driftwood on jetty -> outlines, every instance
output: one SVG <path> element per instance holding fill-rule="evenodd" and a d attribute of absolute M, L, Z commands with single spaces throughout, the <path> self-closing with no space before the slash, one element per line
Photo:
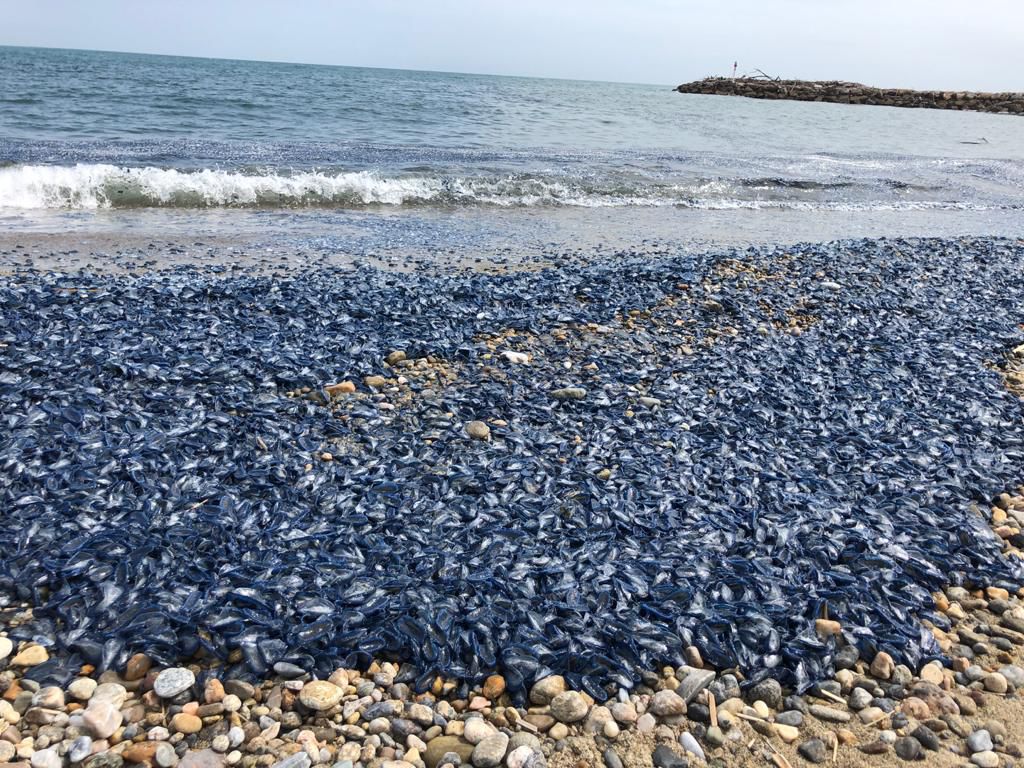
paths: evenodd
<path fill-rule="evenodd" d="M 898 107 L 949 109 L 1011 114 L 1024 114 L 1024 93 L 992 93 L 953 91 L 929 91 L 876 88 L 856 83 L 836 81 L 810 81 L 752 78 L 719 78 L 705 79 L 681 85 L 676 88 L 677 92 L 689 94 L 730 95 L 752 98 L 829 102 L 849 104 L 867 104 Z"/>

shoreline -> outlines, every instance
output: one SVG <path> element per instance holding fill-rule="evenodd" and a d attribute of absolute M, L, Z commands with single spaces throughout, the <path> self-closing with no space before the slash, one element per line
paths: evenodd
<path fill-rule="evenodd" d="M 11 421 L 25 446 L 26 429 L 63 424 L 61 436 L 30 433 L 60 448 L 56 454 L 14 453 L 8 443 L 9 484 L 0 488 L 14 505 L 5 531 L 4 592 L 34 573 L 39 595 L 34 627 L 14 632 L 14 639 L 66 643 L 66 623 L 79 616 L 85 640 L 41 664 L 20 664 L 43 682 L 58 683 L 62 700 L 88 655 L 122 672 L 129 651 L 139 651 L 146 641 L 119 625 L 125 587 L 134 582 L 133 602 L 157 601 L 182 626 L 203 626 L 201 643 L 168 630 L 156 613 L 148 630 L 157 635 L 151 653 L 167 662 L 204 647 L 204 655 L 225 657 L 225 679 L 243 669 L 260 681 L 273 670 L 286 679 L 269 686 L 276 706 L 241 698 L 233 713 L 197 684 L 131 705 L 128 687 L 102 689 L 104 723 L 123 705 L 143 722 L 127 740 L 138 739 L 140 761 L 170 768 L 171 729 L 183 734 L 176 742 L 201 749 L 177 756 L 188 768 L 271 766 L 299 746 L 310 762 L 296 757 L 286 768 L 341 764 L 339 734 L 355 767 L 418 765 L 431 740 L 420 738 L 439 723 L 420 710 L 422 726 L 402 725 L 418 682 L 431 683 L 429 643 L 465 671 L 447 692 L 462 703 L 434 736 L 461 736 L 447 727 L 481 710 L 499 727 L 546 732 L 565 725 L 566 738 L 545 740 L 551 750 L 526 738 L 514 759 L 507 739 L 484 727 L 480 736 L 499 757 L 463 755 L 478 768 L 619 767 L 603 753 L 604 742 L 624 745 L 624 767 L 677 768 L 682 729 L 710 751 L 721 749 L 722 765 L 764 764 L 762 735 L 796 767 L 795 749 L 817 756 L 833 748 L 826 735 L 830 716 L 854 732 L 858 748 L 876 730 L 894 732 L 884 751 L 928 749 L 926 733 L 910 739 L 909 724 L 880 729 L 915 685 L 911 669 L 945 693 L 921 689 L 928 711 L 916 710 L 917 725 L 956 713 L 945 703 L 962 679 L 989 706 L 1003 698 L 1017 671 L 998 672 L 998 664 L 1019 668 L 1024 610 L 1008 588 L 1020 589 L 1020 564 L 1002 562 L 1000 547 L 1017 547 L 1024 499 L 998 495 L 1022 480 L 1011 464 L 1021 435 L 1011 419 L 1022 412 L 999 389 L 999 376 L 984 367 L 1014 361 L 1023 322 L 1015 284 L 1021 243 L 1000 239 L 853 241 L 778 249 L 612 261 L 495 277 L 468 274 L 447 277 L 312 268 L 293 281 L 179 269 L 150 275 L 44 275 L 17 271 L 0 304 L 13 329 L 3 340 L 1 393 L 25 418 Z M 758 474 L 760 504 L 746 508 L 741 494 L 721 506 L 699 489 L 728 477 L 694 460 L 734 444 L 756 458 L 758 447 L 790 464 L 813 456 L 815 440 L 796 453 L 788 447 L 810 428 L 865 406 L 898 414 L 917 431 L 932 430 L 937 439 L 916 445 L 877 431 L 854 465 L 882 473 L 898 455 L 931 457 L 927 474 L 902 463 L 884 482 L 891 488 L 941 481 L 941 490 L 914 491 L 903 503 L 917 505 L 914 514 L 876 511 L 862 488 L 860 507 L 838 494 L 829 502 L 846 513 L 817 517 L 826 505 L 820 496 L 770 495 L 771 477 Z M 158 554 L 153 568 L 101 591 L 104 572 L 85 578 L 64 542 L 99 535 L 98 564 L 144 565 L 119 543 L 111 543 L 101 513 L 106 495 L 75 482 L 61 495 L 84 514 L 56 516 L 40 478 L 68 482 L 60 456 L 72 456 L 87 470 L 92 440 L 82 440 L 97 408 L 102 408 L 108 440 L 122 440 L 121 418 L 151 420 L 148 441 L 132 440 L 118 494 L 154 495 L 153 513 L 142 525 L 115 512 L 118 536 Z M 841 646 L 856 648 L 861 665 L 874 668 L 871 699 L 850 710 L 881 709 L 862 726 L 824 711 L 785 716 L 784 694 L 829 677 L 829 665 Z M 27 745 L 34 768 L 61 768 L 71 742 L 54 691 L 21 696 L 25 725 L 61 739 Z M 659 711 L 643 723 L 652 727 L 637 736 L 612 707 L 602 710 L 600 693 L 617 678 L 672 661 L 671 670 L 638 678 L 632 703 L 638 721 L 649 706 Z M 398 583 L 434 615 L 445 610 L 473 614 L 488 629 L 457 646 L 457 633 L 418 634 L 434 626 L 415 603 L 391 603 Z M 606 585 L 585 569 L 551 580 L 530 566 L 553 552 L 582 568 L 608 569 L 611 590 L 633 589 L 614 614 L 599 612 Z M 977 655 L 1009 684 L 967 677 L 970 664 L 929 671 L 950 625 L 968 619 L 955 658 L 971 660 Z M 576 693 L 562 698 L 560 717 L 526 707 L 543 669 L 563 671 Z M 334 561 L 363 570 L 359 587 L 335 580 L 328 597 L 351 596 L 301 619 L 295 605 L 327 598 L 302 592 L 305 580 L 345 577 Z M 366 644 L 403 644 L 410 668 L 391 671 L 410 678 L 393 691 L 396 675 L 377 663 L 379 678 L 359 693 L 372 653 Z M 754 575 L 739 560 L 774 562 L 787 557 L 803 575 L 791 584 L 804 585 L 782 605 L 763 582 L 787 578 L 783 571 Z M 357 617 L 369 605 L 387 606 L 347 649 L 317 643 L 344 625 L 319 626 L 335 617 Z M 661 588 L 669 580 L 716 601 L 704 610 L 732 625 L 712 633 L 682 610 L 688 603 Z M 194 541 L 190 577 L 209 584 L 189 600 L 169 557 L 185 529 Z M 521 491 L 491 485 L 532 454 L 537 472 L 561 480 Z M 721 712 L 698 699 L 712 683 L 702 668 L 740 668 L 749 685 L 722 679 Z M 232 621 L 264 626 L 263 606 L 272 604 L 286 632 L 239 641 Z M 32 550 L 15 544 L 18 529 L 43 518 L 31 544 L 59 564 L 61 579 L 46 574 Z M 857 672 L 815 690 L 818 705 L 858 696 Z M 324 510 L 366 510 L 358 526 L 303 506 L 307 489 L 333 505 Z M 687 515 L 669 505 L 619 507 L 606 499 L 688 496 Z M 231 763 L 232 726 L 244 730 L 243 706 L 259 728 L 237 746 L 263 739 Z M 995 534 L 968 514 L 967 500 L 995 497 Z M 713 716 L 735 721 L 737 741 L 706 741 Z M 617 645 L 616 632 L 594 629 L 599 623 L 616 625 L 662 650 Z M 275 497 L 296 511 L 284 516 L 248 508 L 251 499 Z M 340 697 L 323 710 L 309 704 L 316 690 L 329 700 L 340 695 L 328 686 L 297 683 L 316 675 L 341 691 Z M 501 686 L 492 677 L 487 702 L 475 701 L 470 685 L 501 669 Z M 53 345 L 64 322 L 87 333 L 89 340 Z M 518 601 L 549 617 L 535 638 Z M 761 405 L 797 421 L 771 419 L 743 405 L 755 392 Z M 423 536 L 402 510 L 414 509 L 444 547 Z M 780 373 L 742 387 L 754 366 L 774 366 Z M 818 540 L 860 550 L 849 557 L 841 546 L 817 564 Z M 775 649 L 743 631 L 762 626 L 777 634 Z M 86 768 L 115 768 L 109 751 L 85 760 Z M 269 568 L 307 575 L 275 582 L 258 575 Z M 702 477 L 701 484 L 664 488 L 664 477 Z M 437 556 L 430 579 L 416 580 L 416 564 Z M 254 542 L 265 552 L 260 569 L 245 570 Z M 821 402 L 834 411 L 802 421 L 808 403 Z M 233 580 L 236 593 L 216 589 L 203 573 Z M 827 460 L 830 482 L 842 479 L 841 458 Z M 722 437 L 707 427 L 744 414 Z M 913 639 L 913 628 L 934 625 L 933 641 Z M 603 537 L 620 537 L 615 558 L 601 549 Z M 32 418 L 30 404 L 47 403 L 48 422 Z M 366 586 L 375 573 L 391 571 L 385 587 Z M 569 651 L 544 657 L 545 646 L 567 641 Z M 661 596 L 652 604 L 631 584 L 648 579 L 643 589 Z M 229 593 L 244 596 L 245 615 L 230 607 Z M 767 537 L 803 525 L 780 546 Z M 824 571 L 852 574 L 816 587 Z M 533 649 L 537 659 L 510 655 L 508 647 Z M 304 531 L 291 532 L 291 516 L 302 511 Z M 716 562 L 707 575 L 697 581 L 708 551 Z M 849 760 L 866 760 L 850 743 L 842 746 Z M 211 433 L 181 445 L 169 436 Z M 77 365 L 78 376 L 60 380 L 62 367 Z M 1001 451 L 1004 464 L 984 459 L 984 451 Z M 545 497 L 560 499 L 555 515 L 542 504 Z M 399 627 L 381 643 L 376 628 Z M 422 481 L 432 483 L 429 494 L 411 493 Z M 308 626 L 310 635 L 296 637 L 288 627 Z M 1006 369 L 1005 383 L 1013 384 L 1015 362 Z M 561 624 L 588 642 L 576 645 Z M 444 499 L 442 509 L 428 511 L 428 501 Z M 387 456 L 406 456 L 409 463 L 389 464 Z M 29 331 L 41 317 L 47 334 Z M 964 399 L 974 403 L 970 418 L 962 413 Z M 574 628 L 574 613 L 593 613 Z M 466 751 L 467 739 L 443 743 Z M 361 339 L 362 349 L 346 347 L 346 339 Z"/>

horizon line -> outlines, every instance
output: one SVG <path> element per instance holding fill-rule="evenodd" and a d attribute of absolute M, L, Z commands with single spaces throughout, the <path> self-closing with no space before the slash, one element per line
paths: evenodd
<path fill-rule="evenodd" d="M 396 67 L 283 60 L 279 59 L 261 59 L 159 52 L 118 50 L 95 48 L 80 48 L 61 46 L 27 45 L 19 45 L 0 43 L 0 49 L 7 48 L 33 50 L 71 51 L 123 55 L 146 56 L 252 63 L 337 68 L 367 69 L 397 72 L 415 72 L 432 74 L 456 75 L 518 79 L 554 80 L 558 81 L 676 88 L 671 83 L 649 83 L 633 81 L 604 80 L 585 78 L 514 74 L 433 69 L 416 69 L 404 67 Z"/>

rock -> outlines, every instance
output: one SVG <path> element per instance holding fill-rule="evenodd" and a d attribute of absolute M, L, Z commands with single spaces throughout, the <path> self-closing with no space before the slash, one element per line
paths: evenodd
<path fill-rule="evenodd" d="M 485 738 L 475 746 L 470 759 L 475 768 L 497 768 L 502 762 L 505 756 L 509 740 L 506 734 L 498 732 Z"/>
<path fill-rule="evenodd" d="M 798 751 L 801 756 L 808 761 L 816 764 L 825 762 L 828 756 L 828 750 L 822 739 L 811 739 L 804 742 L 798 747 Z"/>
<path fill-rule="evenodd" d="M 187 752 L 182 758 L 179 764 L 179 768 L 222 768 L 224 761 L 224 757 L 209 749 L 202 750 L 192 751 Z M 307 759 L 304 765 L 300 762 L 298 764 L 300 768 L 308 768 L 311 762 L 306 754 Z M 296 757 L 295 754 L 290 757 Z M 295 762 L 292 767 L 295 768 Z"/>
<path fill-rule="evenodd" d="M 834 662 L 836 669 L 852 669 L 856 664 L 859 659 L 859 652 L 856 646 L 844 646 L 836 651 Z"/>
<path fill-rule="evenodd" d="M 887 653 L 883 651 L 876 655 L 870 666 L 870 671 L 873 676 L 885 680 L 891 679 L 895 666 L 894 659 Z"/>
<path fill-rule="evenodd" d="M 147 675 L 151 668 L 152 662 L 150 658 L 144 653 L 137 653 L 130 657 L 125 667 L 124 678 L 127 681 L 141 680 Z"/>
<path fill-rule="evenodd" d="M 725 741 L 725 735 L 721 728 L 716 726 L 711 726 L 706 729 L 705 740 L 711 747 L 716 748 L 722 746 Z"/>
<path fill-rule="evenodd" d="M 566 684 L 564 678 L 559 675 L 554 675 L 542 679 L 535 683 L 530 692 L 530 700 L 533 704 L 540 705 L 545 705 L 550 704 L 551 700 L 557 695 L 566 691 Z"/>
<path fill-rule="evenodd" d="M 7 637 L 0 636 L 0 661 L 7 658 L 13 652 L 13 642 Z"/>
<path fill-rule="evenodd" d="M 254 698 L 255 692 L 255 687 L 251 684 L 242 680 L 232 679 L 224 681 L 224 688 L 227 695 L 233 695 L 238 697 L 243 702 Z"/>
<path fill-rule="evenodd" d="M 548 736 L 556 742 L 567 738 L 568 734 L 568 727 L 563 723 L 557 722 L 548 730 Z"/>
<path fill-rule="evenodd" d="M 845 723 L 851 721 L 851 715 L 846 712 L 832 708 L 820 705 L 812 705 L 809 709 L 810 714 L 821 720 L 840 723 Z"/>
<path fill-rule="evenodd" d="M 550 394 L 554 399 L 561 400 L 582 400 L 586 398 L 587 394 L 586 389 L 578 387 L 566 387 L 552 390 Z"/>
<path fill-rule="evenodd" d="M 183 667 L 176 667 L 163 670 L 156 678 L 153 685 L 153 689 L 157 696 L 164 698 L 172 698 L 192 687 L 195 682 L 195 674 L 190 670 Z"/>
<path fill-rule="evenodd" d="M 922 758 L 922 746 L 916 739 L 909 737 L 901 737 L 896 740 L 894 747 L 897 754 L 901 759 L 909 761 L 917 760 Z"/>
<path fill-rule="evenodd" d="M 426 749 L 421 756 L 428 768 L 436 768 L 444 754 L 451 752 L 459 755 L 460 760 L 464 763 L 469 762 L 475 746 L 453 735 L 442 735 L 428 741 Z"/>
<path fill-rule="evenodd" d="M 186 734 L 192 734 L 197 733 L 202 730 L 203 724 L 201 719 L 197 715 L 181 712 L 172 717 L 171 722 L 171 728 L 175 731 Z"/>
<path fill-rule="evenodd" d="M 482 687 L 482 692 L 484 696 L 492 701 L 497 700 L 504 692 L 506 688 L 505 678 L 500 675 L 491 675 L 485 681 Z"/>
<path fill-rule="evenodd" d="M 603 757 L 605 768 L 624 768 L 621 760 L 615 751 L 609 747 L 603 751 Z"/>
<path fill-rule="evenodd" d="M 679 737 L 679 743 L 687 753 L 692 754 L 699 758 L 701 761 L 706 762 L 705 753 L 693 735 L 684 730 Z"/>
<path fill-rule="evenodd" d="M 38 645 L 30 645 L 12 658 L 10 662 L 11 666 L 19 666 L 32 667 L 46 662 L 49 658 L 46 648 Z"/>
<path fill-rule="evenodd" d="M 587 714 L 589 707 L 582 695 L 575 691 L 567 691 L 557 695 L 551 700 L 550 709 L 552 716 L 562 723 L 573 723 L 582 720 Z"/>
<path fill-rule="evenodd" d="M 602 728 L 602 732 L 605 737 L 611 740 L 615 740 L 620 734 L 620 726 L 612 719 L 604 722 Z"/>
<path fill-rule="evenodd" d="M 88 701 L 97 689 L 97 682 L 90 678 L 85 677 L 75 678 L 68 686 L 67 692 L 71 697 L 79 701 Z"/>
<path fill-rule="evenodd" d="M 386 363 L 391 366 L 394 366 L 407 359 L 407 353 L 403 350 L 395 350 L 388 354 L 385 359 Z"/>
<path fill-rule="evenodd" d="M 688 761 L 677 754 L 667 746 L 663 744 L 657 746 L 654 750 L 652 757 L 653 765 L 657 768 L 688 768 Z"/>
<path fill-rule="evenodd" d="M 777 722 L 774 725 L 774 731 L 781 739 L 787 743 L 791 743 L 797 740 L 800 735 L 798 728 L 793 726 Z"/>
<path fill-rule="evenodd" d="M 387 385 L 387 381 L 383 376 L 375 375 L 367 376 L 363 379 L 365 385 L 373 389 L 379 389 L 383 388 Z"/>
<path fill-rule="evenodd" d="M 674 691 L 670 690 L 661 690 L 654 694 L 648 706 L 648 710 L 658 717 L 684 715 L 687 707 L 687 702 L 678 694 Z"/>
<path fill-rule="evenodd" d="M 155 765 L 155 753 L 161 742 L 153 741 L 145 741 L 131 744 L 121 753 L 124 760 L 130 763 L 141 764 L 149 766 Z"/>
<path fill-rule="evenodd" d="M 63 762 L 61 758 L 57 753 L 56 747 L 49 747 L 49 748 L 38 750 L 33 753 L 31 757 L 31 764 L 32 768 L 61 768 Z"/>
<path fill-rule="evenodd" d="M 1016 665 L 1009 665 L 1001 668 L 997 671 L 1020 693 L 1020 689 L 1024 689 L 1024 668 Z"/>
<path fill-rule="evenodd" d="M 87 758 L 92 752 L 93 743 L 90 737 L 84 735 L 74 739 L 68 748 L 66 755 L 70 763 L 77 763 Z"/>
<path fill-rule="evenodd" d="M 122 707 L 127 697 L 127 691 L 124 686 L 118 683 L 107 682 L 99 684 L 94 691 L 90 699 L 90 706 L 98 702 L 105 702 L 119 709 Z"/>
<path fill-rule="evenodd" d="M 172 745 L 165 742 L 159 742 L 154 755 L 155 764 L 161 768 L 173 768 L 179 763 L 179 758 Z"/>
<path fill-rule="evenodd" d="M 311 760 L 308 754 L 303 751 L 293 754 L 273 764 L 273 768 L 310 768 Z"/>
<path fill-rule="evenodd" d="M 222 703 L 226 695 L 222 682 L 216 678 L 210 678 L 205 682 L 203 697 L 204 701 L 208 704 Z"/>
<path fill-rule="evenodd" d="M 708 687 L 715 680 L 715 672 L 708 670 L 691 669 L 685 676 L 676 690 L 676 693 L 688 704 L 693 701 L 700 692 Z"/>
<path fill-rule="evenodd" d="M 920 678 L 926 681 L 937 685 L 941 685 L 944 679 L 943 666 L 939 663 L 934 661 L 922 666 L 920 673 Z"/>
<path fill-rule="evenodd" d="M 470 438 L 478 440 L 488 440 L 490 436 L 490 427 L 482 421 L 475 420 L 466 423 L 464 430 Z"/>
<path fill-rule="evenodd" d="M 1008 688 L 1007 679 L 1001 674 L 997 672 L 986 674 L 982 680 L 985 690 L 999 694 L 1003 694 L 1007 692 Z"/>
<path fill-rule="evenodd" d="M 970 752 L 973 753 L 992 750 L 994 747 L 990 733 L 984 729 L 980 729 L 971 733 L 966 740 L 966 744 Z"/>
<path fill-rule="evenodd" d="M 41 688 L 32 696 L 31 703 L 32 707 L 38 707 L 50 709 L 63 709 L 65 705 L 64 691 L 60 688 L 56 686 L 46 686 Z"/>
<path fill-rule="evenodd" d="M 909 734 L 914 738 L 926 749 L 932 751 L 937 751 L 941 748 L 941 743 L 939 738 L 931 729 L 924 725 L 920 725 Z"/>
<path fill-rule="evenodd" d="M 528 354 L 507 350 L 501 352 L 501 357 L 511 364 L 526 364 L 530 362 L 530 357 Z"/>
<path fill-rule="evenodd" d="M 107 701 L 93 700 L 82 715 L 82 724 L 86 731 L 95 739 L 107 739 L 122 725 L 123 717 L 119 709 Z"/>
<path fill-rule="evenodd" d="M 481 717 L 473 717 L 466 720 L 464 728 L 463 737 L 470 744 L 475 745 L 492 735 L 496 733 L 495 727 Z"/>
<path fill-rule="evenodd" d="M 84 761 L 84 768 L 121 768 L 123 765 L 123 759 L 120 754 L 107 751 L 92 755 Z"/>
<path fill-rule="evenodd" d="M 886 754 L 889 750 L 889 744 L 881 740 L 877 740 L 860 746 L 859 750 L 865 754 L 876 755 Z"/>
<path fill-rule="evenodd" d="M 594 734 L 603 732 L 606 723 L 614 721 L 608 708 L 604 706 L 595 706 L 590 709 L 583 726 L 584 732 Z M 616 723 L 615 728 L 615 733 L 618 734 L 618 727 Z"/>
<path fill-rule="evenodd" d="M 776 723 L 794 727 L 799 727 L 803 725 L 804 718 L 803 713 L 797 710 L 789 710 L 778 713 L 775 718 Z"/>
<path fill-rule="evenodd" d="M 314 680 L 305 684 L 299 693 L 298 698 L 302 705 L 312 710 L 319 712 L 329 710 L 336 706 L 344 696 L 344 690 L 337 686 L 325 680 Z"/>
<path fill-rule="evenodd" d="M 849 708 L 855 711 L 859 711 L 864 709 L 869 706 L 873 696 L 866 689 L 857 687 L 851 692 L 848 701 Z"/>
<path fill-rule="evenodd" d="M 613 717 L 617 722 L 628 725 L 637 722 L 638 714 L 634 705 L 630 702 L 616 702 L 610 705 L 609 709 Z"/>
<path fill-rule="evenodd" d="M 1000 761 L 998 754 L 992 751 L 984 751 L 975 753 L 971 757 L 971 763 L 980 768 L 998 768 Z"/>
<path fill-rule="evenodd" d="M 546 761 L 542 752 L 539 747 L 532 747 L 524 745 L 517 747 L 509 752 L 506 758 L 506 762 L 507 768 L 544 768 Z"/>
<path fill-rule="evenodd" d="M 749 689 L 747 693 L 748 700 L 753 701 L 761 700 L 769 707 L 776 710 L 781 708 L 783 703 L 783 692 L 779 682 L 771 678 L 768 678 L 756 684 Z"/>
<path fill-rule="evenodd" d="M 645 713 L 638 718 L 636 722 L 636 728 L 639 733 L 647 733 L 653 731 L 657 725 L 657 722 L 653 715 L 649 713 Z"/>

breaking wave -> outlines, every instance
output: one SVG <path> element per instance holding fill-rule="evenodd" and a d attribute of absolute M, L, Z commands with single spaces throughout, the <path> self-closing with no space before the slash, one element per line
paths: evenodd
<path fill-rule="evenodd" d="M 0 208 L 89 210 L 93 209 L 158 207 L 181 208 L 275 208 L 439 205 L 458 206 L 678 207 L 708 209 L 885 210 L 983 209 L 1007 207 L 941 200 L 882 199 L 837 199 L 829 194 L 852 185 L 845 183 L 828 184 L 797 179 L 697 179 L 685 184 L 656 181 L 607 182 L 540 174 L 478 175 L 385 175 L 369 171 L 279 171 L 252 172 L 209 169 L 190 171 L 152 167 L 125 167 L 108 164 L 79 164 L 72 166 L 42 165 L 0 165 Z"/>

